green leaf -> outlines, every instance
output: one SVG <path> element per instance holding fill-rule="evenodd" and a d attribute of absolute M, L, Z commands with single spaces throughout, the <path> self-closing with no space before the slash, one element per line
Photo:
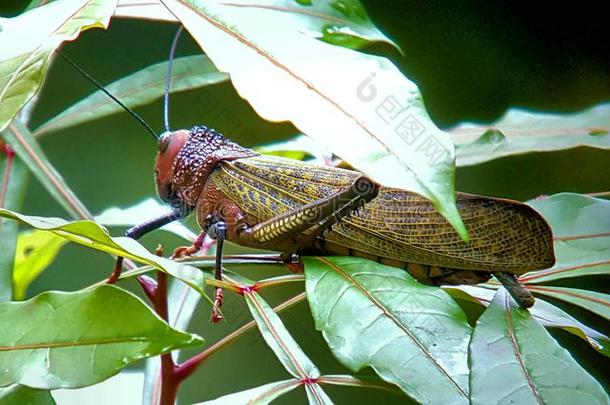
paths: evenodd
<path fill-rule="evenodd" d="M 68 222 L 62 219 L 29 216 L 23 215 L 6 210 L 0 208 L 0 216 L 17 220 L 37 229 L 48 231 L 63 238 L 97 250 L 132 259 L 154 267 L 171 275 L 185 282 L 209 300 L 204 291 L 204 278 L 201 271 L 191 266 L 153 255 L 134 239 L 123 237 L 114 238 L 109 235 L 107 230 L 94 222 L 90 221 L 82 221 Z"/>
<path fill-rule="evenodd" d="M 168 204 L 161 204 L 151 197 L 133 206 L 124 208 L 113 207 L 105 210 L 100 214 L 95 217 L 95 221 L 106 226 L 132 226 L 146 222 L 152 218 L 160 216 L 169 212 Z M 182 223 L 178 221 L 175 221 L 160 228 L 160 229 L 165 230 L 190 242 L 194 241 L 197 235 Z"/>
<path fill-rule="evenodd" d="M 542 325 L 546 327 L 560 328 L 586 341 L 593 348 L 604 355 L 610 358 L 610 338 L 580 322 L 561 309 L 540 298 L 537 298 L 534 306 L 529 309 L 532 316 Z M 459 286 L 444 287 L 455 299 L 468 299 L 479 303 L 486 306 L 492 301 L 496 290 L 477 286 L 470 286 L 465 285 Z"/>
<path fill-rule="evenodd" d="M 355 377 L 351 375 L 324 375 L 318 378 L 318 382 L 321 384 L 329 384 L 333 385 L 357 387 L 382 389 L 397 394 L 401 393 L 396 386 L 374 377 L 363 376 Z"/>
<path fill-rule="evenodd" d="M 519 308 L 502 287 L 485 312 L 477 322 L 470 346 L 471 372 L 471 399 L 473 404 L 504 403 L 566 403 L 609 404 L 610 400 L 601 385 L 592 377 L 571 357 L 570 353 L 558 345 L 545 329 L 535 321 L 527 310 Z"/>
<path fill-rule="evenodd" d="M 40 146 L 31 133 L 25 126 L 17 121 L 14 121 L 2 135 L 5 140 L 15 151 L 53 198 L 70 214 L 72 218 L 84 219 L 88 219 L 92 218 L 91 214 L 65 182 L 59 173 L 48 160 L 45 155 Z"/>
<path fill-rule="evenodd" d="M 571 277 L 576 277 L 592 275 L 610 274 L 610 201 L 572 193 L 562 193 L 546 198 L 529 201 L 528 204 L 540 212 L 551 225 L 555 240 L 554 246 L 557 262 L 551 269 L 527 273 L 520 279 L 527 283 L 539 283 Z"/>
<path fill-rule="evenodd" d="M 0 249 L 0 302 L 9 301 L 13 298 L 13 275 L 14 259 L 16 250 L 18 233 L 18 224 L 12 221 L 0 218 L 0 240 L 2 244 L 2 249 Z M 25 195 L 29 178 L 29 174 L 26 167 L 20 159 L 15 156 L 11 164 L 10 172 L 7 179 L 5 178 L 6 172 L 6 165 L 7 159 L 2 159 L 0 166 L 0 184 L 6 184 L 6 190 L 4 196 L 0 196 L 0 207 L 11 209 L 20 209 L 24 200 Z"/>
<path fill-rule="evenodd" d="M 239 392 L 226 395 L 213 400 L 195 404 L 198 405 L 219 405 L 224 404 L 228 405 L 239 404 L 260 405 L 264 405 L 268 404 L 282 395 L 300 386 L 301 382 L 296 379 L 291 380 L 287 380 L 270 383 L 254 388 Z"/>
<path fill-rule="evenodd" d="M 168 62 L 166 61 L 148 67 L 112 83 L 105 88 L 124 104 L 131 108 L 147 104 L 163 96 L 167 79 Z M 119 112 L 123 112 L 123 108 L 111 99 L 102 91 L 98 90 L 70 107 L 37 128 L 33 133 L 38 136 L 104 117 Z M 206 56 L 199 55 L 176 58 L 173 62 L 172 93 L 201 87 L 226 81 L 229 77 L 224 73 L 218 72 Z"/>
<path fill-rule="evenodd" d="M 402 270 L 355 257 L 329 257 L 325 258 L 305 258 L 306 292 L 317 329 L 321 330 L 332 351 L 342 364 L 355 372 L 369 365 L 386 381 L 396 384 L 406 393 L 419 402 L 438 403 L 468 403 L 468 345 L 471 329 L 462 310 L 443 289 L 420 284 Z"/>
<path fill-rule="evenodd" d="M 333 405 L 334 403 L 322 388 L 319 384 L 315 383 L 313 384 L 305 384 L 305 389 L 309 404 L 320 405 L 325 404 L 329 405 Z"/>
<path fill-rule="evenodd" d="M 534 292 L 549 296 L 584 308 L 600 316 L 610 320 L 610 295 L 593 291 L 571 288 L 551 286 L 536 286 L 529 286 L 532 292 Z"/>
<path fill-rule="evenodd" d="M 502 118 L 490 125 L 479 125 L 471 123 L 462 124 L 451 131 L 456 145 L 456 160 L 458 166 L 465 166 L 477 164 L 506 156 L 535 152 L 555 151 L 584 146 L 606 149 L 610 149 L 610 104 L 603 104 L 576 114 L 563 115 L 538 113 L 517 109 L 511 109 Z"/>
<path fill-rule="evenodd" d="M 43 231 L 36 230 L 32 231 L 21 232 L 18 237 L 13 274 L 14 291 L 13 295 L 15 300 L 21 300 L 25 298 L 26 292 L 28 287 L 53 261 L 61 249 L 68 241 L 51 233 Z"/>
<path fill-rule="evenodd" d="M 172 22 L 178 22 L 175 16 L 174 17 L 160 1 L 150 1 L 144 2 L 141 0 L 120 0 L 113 17 L 126 18 L 151 19 L 149 20 Z"/>
<path fill-rule="evenodd" d="M 200 337 L 172 329 L 137 297 L 114 286 L 106 285 L 72 293 L 52 292 L 44 293 L 26 302 L 0 303 L 0 328 L 4 331 L 0 336 L 0 386 L 15 383 L 46 389 L 83 387 L 99 382 L 115 374 L 135 360 L 164 353 L 180 347 L 191 347 L 204 343 Z"/>
<path fill-rule="evenodd" d="M 16 384 L 4 388 L 0 388 L 0 402 L 4 405 L 55 405 L 55 402 L 49 390 L 40 390 L 21 385 Z"/>
<path fill-rule="evenodd" d="M 43 82 L 52 52 L 63 42 L 75 39 L 81 31 L 96 27 L 106 28 L 116 6 L 117 0 L 82 0 L 78 1 L 55 1 L 28 11 L 14 18 L 0 18 L 0 25 L 0 59 L 0 103 L 3 107 L 0 111 L 0 130 L 4 130 L 17 113 L 32 97 L 36 93 Z M 24 34 L 24 27 L 28 27 L 26 36 Z"/>
<path fill-rule="evenodd" d="M 251 313 L 267 345 L 271 348 L 286 370 L 292 375 L 300 380 L 307 379 L 314 379 L 320 376 L 320 372 L 317 368 L 305 354 L 285 327 L 279 317 L 267 303 L 262 298 L 259 294 L 253 291 L 250 292 L 244 291 L 244 297 Z"/>
<path fill-rule="evenodd" d="M 329 151 L 322 147 L 312 139 L 302 134 L 293 137 L 285 141 L 282 141 L 260 146 L 253 148 L 258 152 L 267 155 L 284 157 L 299 160 L 304 160 L 309 157 L 314 157 L 317 163 L 323 164 L 329 159 L 331 155 Z"/>
<path fill-rule="evenodd" d="M 219 69 L 229 73 L 233 84 L 242 97 L 248 101 L 262 118 L 272 121 L 290 121 L 305 134 L 317 140 L 334 153 L 382 184 L 414 191 L 428 198 L 464 238 L 468 236 L 455 205 L 453 170 L 454 151 L 450 137 L 438 129 L 429 117 L 417 86 L 403 75 L 397 67 L 388 59 L 331 45 L 318 40 L 316 31 L 310 28 L 319 22 L 319 18 L 305 13 L 309 6 L 293 4 L 290 10 L 274 9 L 276 2 L 269 1 L 260 6 L 243 1 L 227 3 L 168 0 L 164 1 Z M 273 30 L 260 30 L 261 26 L 275 27 Z"/>

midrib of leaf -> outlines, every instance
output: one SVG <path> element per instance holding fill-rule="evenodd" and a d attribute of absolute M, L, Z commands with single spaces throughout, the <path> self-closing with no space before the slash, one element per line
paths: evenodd
<path fill-rule="evenodd" d="M 606 260 L 602 261 L 584 264 L 580 265 L 570 266 L 546 271 L 528 276 L 520 277 L 520 281 L 527 283 L 533 280 L 551 275 L 558 274 L 579 269 L 593 267 L 610 264 L 610 260 Z"/>
<path fill-rule="evenodd" d="M 62 182 L 57 178 L 53 170 L 46 165 L 32 148 L 28 145 L 20 131 L 13 123 L 9 123 L 9 129 L 13 134 L 15 138 L 38 167 L 44 174 L 63 197 L 68 204 L 75 212 L 77 217 L 92 220 L 93 218 L 91 214 L 73 194 L 62 186 Z"/>
<path fill-rule="evenodd" d="M 538 403 L 542 405 L 544 403 L 533 382 L 530 375 L 525 366 L 522 356 L 521 351 L 516 340 L 516 336 L 512 321 L 510 302 L 510 298 L 508 294 L 505 294 L 504 300 L 504 304 L 505 316 L 507 321 L 507 325 L 508 333 L 513 350 L 516 358 L 527 382 L 530 388 Z"/>
<path fill-rule="evenodd" d="M 315 257 L 329 266 L 346 279 L 351 281 L 352 286 L 358 289 L 362 293 L 400 329 L 408 336 L 442 375 L 446 377 L 458 392 L 464 397 L 468 398 L 468 395 L 440 364 L 436 361 L 434 357 L 412 333 L 407 327 L 400 322 L 394 315 L 387 311 L 386 307 L 373 296 L 356 280 L 324 257 Z"/>
<path fill-rule="evenodd" d="M 528 289 L 535 291 L 543 291 L 565 295 L 584 300 L 596 303 L 605 306 L 610 307 L 610 303 L 601 299 L 576 293 L 572 291 L 560 290 L 552 288 L 532 285 L 534 286 L 528 286 Z"/>
<path fill-rule="evenodd" d="M 16 351 L 23 350 L 34 350 L 54 348 L 58 348 L 82 346 L 109 345 L 107 344 L 127 343 L 150 342 L 160 342 L 165 341 L 165 339 L 140 337 L 130 338 L 118 339 L 114 338 L 94 340 L 83 340 L 72 342 L 57 342 L 10 346 L 0 346 L 0 352 Z"/>
<path fill-rule="evenodd" d="M 589 239 L 601 237 L 605 237 L 610 236 L 610 232 L 606 232 L 602 233 L 586 234 L 577 235 L 561 236 L 557 236 L 552 239 L 555 241 L 568 241 L 572 240 Z"/>
<path fill-rule="evenodd" d="M 274 337 L 276 341 L 291 360 L 293 364 L 299 373 L 301 378 L 305 379 L 309 377 L 304 370 L 296 358 L 294 357 L 281 337 L 277 332 L 273 326 L 272 322 L 268 318 L 264 310 L 260 305 L 255 294 L 253 293 L 248 293 L 244 292 L 250 299 L 256 308 L 259 314 Z"/>
<path fill-rule="evenodd" d="M 256 52 L 271 63 L 304 85 L 347 117 L 352 120 L 370 136 L 376 140 L 383 148 L 387 154 L 393 156 L 401 166 L 413 174 L 422 188 L 428 192 L 428 198 L 438 205 L 440 202 L 433 191 L 427 186 L 425 181 L 420 177 L 418 173 L 407 164 L 387 145 L 372 131 L 361 121 L 343 108 L 335 101 L 321 91 L 315 86 L 294 72 L 263 49 L 238 33 L 206 14 L 194 7 L 189 2 L 181 3 L 212 25 Z M 165 0 L 159 1 L 165 5 Z"/>
<path fill-rule="evenodd" d="M 3 100 L 6 93 L 13 83 L 29 63 L 28 63 L 34 56 L 38 56 L 38 52 L 43 47 L 44 41 L 40 45 L 36 47 L 14 72 L 11 76 L 6 85 L 2 90 L 0 94 L 0 100 Z M 85 8 L 89 5 L 89 2 L 84 2 L 80 7 L 58 26 L 53 30 L 53 34 L 60 30 L 68 23 L 79 13 Z"/>

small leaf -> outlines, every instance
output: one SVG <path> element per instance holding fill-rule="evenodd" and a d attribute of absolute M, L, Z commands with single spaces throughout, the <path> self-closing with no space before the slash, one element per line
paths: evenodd
<path fill-rule="evenodd" d="M 62 219 L 29 216 L 23 215 L 6 210 L 0 208 L 0 217 L 4 217 L 18 220 L 37 229 L 48 231 L 63 238 L 97 250 L 124 257 L 152 266 L 173 276 L 185 282 L 209 300 L 204 290 L 204 278 L 201 271 L 191 266 L 153 255 L 134 239 L 123 237 L 114 238 L 109 235 L 107 230 L 92 221 L 82 221 L 68 222 Z"/>
<path fill-rule="evenodd" d="M 126 208 L 120 208 L 114 207 L 107 209 L 95 217 L 95 221 L 106 226 L 132 226 L 146 222 L 151 218 L 158 217 L 169 212 L 169 207 L 165 204 L 161 204 L 152 198 L 149 198 L 133 206 Z M 178 221 L 175 221 L 160 228 L 160 229 L 168 231 L 190 242 L 195 241 L 196 235 L 182 223 Z"/>
<path fill-rule="evenodd" d="M 610 358 L 610 338 L 580 322 L 561 309 L 540 298 L 537 298 L 533 307 L 529 309 L 532 316 L 542 325 L 546 327 L 560 328 L 586 341 L 593 348 L 604 355 Z M 469 299 L 486 306 L 492 301 L 495 294 L 495 290 L 476 286 L 471 286 L 463 285 L 459 286 L 444 287 L 444 289 L 457 299 Z"/>
<path fill-rule="evenodd" d="M 571 288 L 551 286 L 542 286 L 532 285 L 534 286 L 527 286 L 534 292 L 546 295 L 584 308 L 600 316 L 610 320 L 610 295 L 593 291 Z"/>
<path fill-rule="evenodd" d="M 582 368 L 571 356 L 569 352 L 559 346 L 543 327 L 536 322 L 527 310 L 518 307 L 502 287 L 485 312 L 477 322 L 470 346 L 471 372 L 471 399 L 473 404 L 504 403 L 588 403 L 609 404 L 610 400 L 601 385 Z"/>
<path fill-rule="evenodd" d="M 562 115 L 537 113 L 518 109 L 511 109 L 502 118 L 490 125 L 480 125 L 469 123 L 462 124 L 451 131 L 456 145 L 456 161 L 458 166 L 467 166 L 481 163 L 506 156 L 535 152 L 541 152 L 562 150 L 584 146 L 606 149 L 610 149 L 610 104 L 604 104 L 575 114 L 566 114 Z"/>
<path fill-rule="evenodd" d="M 467 352 L 471 329 L 464 314 L 457 304 L 441 289 L 420 284 L 402 270 L 362 259 L 351 257 L 328 257 L 324 258 L 305 258 L 305 268 L 307 296 L 317 328 L 321 330 L 334 355 L 347 367 L 355 372 L 369 365 L 385 380 L 397 385 L 406 393 L 419 402 L 446 403 L 468 403 L 468 359 Z"/>
<path fill-rule="evenodd" d="M 21 385 L 16 384 L 4 388 L 0 388 L 0 402 L 4 405 L 54 405 L 56 404 L 49 390 L 40 390 Z"/>
<path fill-rule="evenodd" d="M 106 285 L 72 293 L 52 292 L 44 293 L 28 301 L 0 304 L 0 328 L 4 331 L 0 337 L 0 386 L 17 383 L 32 387 L 49 389 L 82 387 L 99 382 L 115 374 L 135 360 L 167 352 L 176 348 L 197 346 L 203 343 L 200 337 L 172 329 L 138 298 L 132 294 L 113 286 Z"/>
<path fill-rule="evenodd" d="M 124 104 L 131 108 L 147 104 L 163 96 L 167 79 L 168 62 L 164 61 L 150 66 L 110 84 L 105 88 Z M 40 126 L 34 131 L 34 135 L 38 136 L 77 125 L 123 111 L 122 107 L 112 100 L 102 91 L 98 90 L 70 107 Z M 206 56 L 200 55 L 176 58 L 173 62 L 172 93 L 201 87 L 226 81 L 229 77 L 224 73 L 218 72 Z"/>
<path fill-rule="evenodd" d="M 296 379 L 291 380 L 287 380 L 270 383 L 254 388 L 239 392 L 226 395 L 210 401 L 201 402 L 194 405 L 220 405 L 224 404 L 228 405 L 239 404 L 260 405 L 264 405 L 268 404 L 282 395 L 293 390 L 301 385 L 300 381 Z"/>
<path fill-rule="evenodd" d="M 163 0 L 219 69 L 229 73 L 233 84 L 241 96 L 249 102 L 261 117 L 271 121 L 290 121 L 305 134 L 317 140 L 337 155 L 382 184 L 414 191 L 428 198 L 456 229 L 462 238 L 467 239 L 468 235 L 456 209 L 453 180 L 454 158 L 453 145 L 448 135 L 437 128 L 428 115 L 418 88 L 388 59 L 335 46 L 319 41 L 315 26 L 320 20 L 319 16 L 306 14 L 309 6 L 293 3 L 289 9 L 275 8 L 275 2 L 265 2 L 261 5 L 242 0 L 230 3 Z M 260 26 L 271 26 L 274 30 L 261 30 Z"/>
<path fill-rule="evenodd" d="M 539 283 L 571 277 L 576 277 L 592 275 L 605 275 L 610 274 L 610 201 L 573 193 L 562 193 L 549 197 L 529 201 L 528 204 L 540 212 L 551 225 L 555 240 L 554 246 L 557 262 L 552 268 L 528 273 L 520 278 L 524 283 Z"/>
<path fill-rule="evenodd" d="M 14 300 L 21 300 L 25 298 L 27 288 L 53 261 L 61 249 L 68 241 L 51 233 L 43 231 L 36 230 L 34 231 L 21 232 L 18 239 L 13 272 L 14 294 Z"/>
<path fill-rule="evenodd" d="M 286 370 L 292 375 L 300 380 L 317 378 L 320 374 L 317 368 L 305 354 L 285 327 L 279 317 L 267 303 L 255 291 L 244 292 L 244 297 L 252 315 L 267 345 L 271 348 Z"/>
<path fill-rule="evenodd" d="M 59 173 L 48 160 L 41 147 L 28 129 L 18 121 L 15 121 L 10 124 L 8 129 L 1 134 L 5 140 L 14 150 L 49 193 L 74 219 L 91 219 L 92 217 L 87 209 L 65 182 Z"/>
<path fill-rule="evenodd" d="M 0 131 L 6 128 L 16 114 L 38 90 L 44 79 L 52 52 L 63 42 L 75 39 L 81 31 L 96 27 L 106 28 L 117 4 L 117 0 L 81 0 L 79 1 L 55 1 L 28 11 L 14 18 L 0 18 L 0 25 L 0 59 L 0 103 L 3 107 L 0 111 Z M 23 30 L 27 26 L 27 32 Z"/>

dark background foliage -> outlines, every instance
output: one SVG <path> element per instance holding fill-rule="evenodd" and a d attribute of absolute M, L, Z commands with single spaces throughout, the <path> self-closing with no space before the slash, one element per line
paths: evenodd
<path fill-rule="evenodd" d="M 368 50 L 387 53 L 420 87 L 433 120 L 443 128 L 465 121 L 493 121 L 512 105 L 555 112 L 577 111 L 610 99 L 610 45 L 607 39 L 607 14 L 593 1 L 564 6 L 554 2 L 518 3 L 479 1 L 368 1 L 363 2 L 374 23 L 402 47 L 405 57 L 384 46 Z M 154 195 L 152 165 L 156 146 L 142 128 L 124 113 L 42 138 L 41 143 L 52 162 L 94 214 L 112 206 L 129 206 Z M 607 191 L 610 178 L 607 168 L 608 152 L 582 148 L 567 151 L 511 157 L 457 170 L 457 190 L 522 200 L 563 191 L 590 192 Z M 175 26 L 143 21 L 113 20 L 109 31 L 93 30 L 85 32 L 77 42 L 66 45 L 63 50 L 98 80 L 105 84 L 147 65 L 166 59 Z M 297 132 L 291 125 L 264 122 L 227 83 L 174 96 L 170 107 L 173 128 L 204 124 L 217 128 L 236 141 L 250 146 L 285 138 Z M 257 334 L 252 332 L 230 349 L 217 355 L 184 385 L 185 400 L 191 402 L 226 392 L 249 388 L 286 375 Z M 62 251 L 57 262 L 32 285 L 30 296 L 47 289 L 75 290 L 104 277 L 112 266 L 110 257 L 71 244 Z M 60 59 L 56 61 L 49 76 L 31 127 L 35 127 L 94 90 L 89 83 Z M 343 372 L 314 328 L 305 303 L 283 315 L 284 322 L 315 363 L 326 372 Z M 608 388 L 607 359 L 573 336 L 562 332 L 552 332 L 564 347 L 570 346 L 577 360 Z M 229 322 L 216 329 L 207 327 L 207 308 L 196 314 L 193 329 L 205 327 L 208 342 L 227 333 L 249 318 L 242 303 L 228 299 Z M 23 213 L 65 216 L 62 210 L 32 178 Z M 161 103 L 137 109 L 155 129 L 161 129 Z M 610 329 L 601 319 L 579 310 L 579 319 L 608 334 Z M 3 17 L 18 14 L 23 7 L 20 1 L 3 1 L 0 10 Z M 155 234 L 144 239 L 148 247 L 160 242 L 171 248 L 179 241 L 165 235 Z M 573 286 L 608 292 L 599 279 L 588 277 Z M 197 46 L 185 35 L 179 45 L 178 55 L 199 53 Z M 340 403 L 355 394 L 349 389 L 328 387 L 329 394 Z M 357 397 L 360 401 L 397 399 L 387 394 L 375 392 Z M 270 293 L 266 298 L 273 304 L 297 289 Z M 301 392 L 282 397 L 282 402 L 303 400 Z M 78 272 L 67 272 L 79 263 Z"/>

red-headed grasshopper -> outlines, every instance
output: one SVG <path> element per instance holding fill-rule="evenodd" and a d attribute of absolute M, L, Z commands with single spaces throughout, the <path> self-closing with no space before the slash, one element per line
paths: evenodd
<path fill-rule="evenodd" d="M 457 193 L 457 206 L 472 240 L 464 242 L 450 224 L 434 208 L 428 200 L 412 192 L 380 186 L 359 172 L 275 157 L 263 156 L 252 150 L 242 147 L 207 127 L 199 126 L 192 129 L 164 133 L 159 139 L 155 175 L 158 194 L 164 201 L 182 205 L 196 212 L 198 223 L 204 231 L 219 240 L 216 277 L 220 277 L 220 259 L 223 239 L 248 247 L 279 251 L 287 261 L 294 255 L 348 255 L 362 257 L 407 270 L 420 281 L 429 284 L 474 284 L 487 281 L 493 273 L 523 307 L 531 307 L 535 299 L 514 277 L 528 271 L 547 268 L 555 264 L 551 230 L 543 218 L 529 206 L 514 201 Z M 177 218 L 179 214 L 172 214 L 134 229 L 129 236 L 138 236 Z M 221 290 L 217 290 L 216 301 L 222 303 Z M 188 252 L 199 250 L 196 246 Z"/>

